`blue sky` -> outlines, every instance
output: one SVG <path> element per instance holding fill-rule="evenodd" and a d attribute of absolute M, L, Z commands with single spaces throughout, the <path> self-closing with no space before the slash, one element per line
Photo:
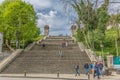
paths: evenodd
<path fill-rule="evenodd" d="M 38 17 L 38 22 L 37 20 L 38 27 L 40 27 L 42 34 L 43 32 L 44 25 L 46 25 L 46 24 L 50 26 L 50 35 L 57 35 L 61 34 L 65 35 L 67 34 L 71 34 L 70 28 L 71 26 L 74 22 L 77 16 L 73 9 L 69 6 L 69 8 L 68 6 L 66 11 L 64 4 L 64 3 L 59 0 L 23 0 L 33 5 Z M 120 8 L 120 3 L 116 3 L 117 4 L 111 4 L 110 7 L 110 11 L 108 12 L 115 13 L 118 8 L 119 6 Z M 5 0 L 0 0 L 0 4 L 3 1 Z M 118 1 L 120 2 L 120 0 L 112 0 L 114 1 Z M 100 2 L 103 1 L 105 0 L 100 0 Z"/>
<path fill-rule="evenodd" d="M 34 5 L 35 10 L 37 13 L 37 15 L 39 19 L 38 20 L 38 25 L 41 29 L 42 33 L 43 31 L 44 24 L 45 26 L 46 24 L 49 25 L 50 29 L 50 35 L 57 35 L 62 34 L 66 35 L 67 34 L 71 34 L 70 28 L 72 23 L 72 17 L 70 16 L 74 15 L 73 16 L 77 14 L 73 13 L 72 8 L 70 13 L 69 11 L 69 15 L 68 16 L 68 11 L 65 10 L 64 7 L 63 3 L 59 0 L 24 0 L 27 2 L 32 3 L 30 4 Z"/>

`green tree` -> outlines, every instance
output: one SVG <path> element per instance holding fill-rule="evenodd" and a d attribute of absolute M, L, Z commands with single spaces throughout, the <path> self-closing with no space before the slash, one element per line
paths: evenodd
<path fill-rule="evenodd" d="M 107 7 L 109 4 L 109 0 L 105 0 L 105 1 L 101 7 L 97 8 L 97 4 L 98 0 L 96 0 L 96 3 L 92 4 L 93 3 L 88 0 L 84 1 L 86 0 L 79 0 L 79 2 L 74 1 L 73 7 L 77 13 L 78 15 L 78 20 L 77 22 L 79 27 L 80 27 L 79 25 L 81 22 L 84 26 L 84 30 L 83 31 L 85 35 L 84 35 L 86 43 L 87 43 L 87 46 L 91 46 L 92 49 L 94 49 L 94 30 L 99 29 L 104 33 L 105 33 L 106 25 L 108 18 L 109 18 L 107 12 Z M 90 38 L 90 35 L 92 35 L 92 38 Z M 88 33 L 91 32 L 91 34 Z M 88 34 L 88 38 L 87 36 Z"/>
<path fill-rule="evenodd" d="M 120 14 L 111 14 L 109 20 L 109 25 L 110 25 L 116 28 L 117 29 L 115 29 L 117 33 L 115 34 L 117 34 L 117 38 L 120 39 L 119 27 L 120 19 Z"/>
<path fill-rule="evenodd" d="M 20 44 L 24 41 L 25 42 L 32 41 L 35 37 L 39 36 L 40 30 L 37 26 L 36 24 L 36 20 L 37 20 L 36 14 L 33 8 L 33 6 L 28 3 L 24 2 L 20 0 L 6 0 L 1 4 L 0 8 L 2 9 L 0 9 L 2 17 L 4 20 L 4 25 L 7 25 L 3 27 L 3 26 L 0 27 L 1 28 L 3 28 L 3 30 L 2 30 L 4 34 L 5 38 L 5 41 L 9 42 L 10 43 L 12 42 L 10 41 L 15 41 L 16 43 L 16 48 L 20 48 Z M 0 24 L 1 25 L 3 24 Z"/>

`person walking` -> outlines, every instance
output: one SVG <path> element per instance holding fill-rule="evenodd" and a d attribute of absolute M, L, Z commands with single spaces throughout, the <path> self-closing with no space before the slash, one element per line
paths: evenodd
<path fill-rule="evenodd" d="M 99 65 L 98 67 L 99 63 L 97 62 L 96 61 L 95 68 L 95 72 L 94 77 L 98 76 L 97 77 L 99 80 L 100 78 Z"/>
<path fill-rule="evenodd" d="M 43 48 L 47 47 L 46 46 L 43 42 L 42 47 Z"/>
<path fill-rule="evenodd" d="M 90 64 L 90 69 L 92 73 L 92 78 L 94 78 L 94 76 L 95 72 L 94 74 L 95 70 L 94 71 L 95 67 L 95 62 L 93 60 Z"/>
<path fill-rule="evenodd" d="M 103 66 L 104 68 L 102 61 L 100 61 L 98 65 L 99 67 L 99 69 L 100 75 L 104 76 Z"/>
<path fill-rule="evenodd" d="M 59 56 L 62 57 L 63 57 L 63 53 L 62 50 L 59 50 Z"/>
<path fill-rule="evenodd" d="M 65 44 L 66 47 L 68 47 L 68 41 L 66 41 Z"/>
<path fill-rule="evenodd" d="M 79 64 L 75 65 L 75 76 L 78 76 L 76 75 L 80 76 L 79 69 L 79 65 L 77 65 Z"/>
<path fill-rule="evenodd" d="M 89 69 L 89 64 L 87 63 L 84 64 L 85 74 L 88 75 Z"/>

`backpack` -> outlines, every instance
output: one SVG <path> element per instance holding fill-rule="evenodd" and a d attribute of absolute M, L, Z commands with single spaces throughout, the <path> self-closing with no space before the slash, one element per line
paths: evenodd
<path fill-rule="evenodd" d="M 93 64 L 90 64 L 90 69 L 93 69 Z"/>
<path fill-rule="evenodd" d="M 103 69 L 103 64 L 101 62 L 99 65 L 100 70 L 101 69 Z"/>
<path fill-rule="evenodd" d="M 88 63 L 87 65 L 86 63 L 84 66 L 85 69 L 88 69 L 89 67 Z"/>
<path fill-rule="evenodd" d="M 79 69 L 79 66 L 77 65 L 76 64 L 75 69 Z"/>

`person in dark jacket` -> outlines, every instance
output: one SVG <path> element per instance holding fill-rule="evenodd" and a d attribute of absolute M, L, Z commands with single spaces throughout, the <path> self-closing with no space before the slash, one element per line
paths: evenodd
<path fill-rule="evenodd" d="M 85 74 L 88 75 L 89 69 L 89 64 L 87 63 L 84 64 Z"/>
<path fill-rule="evenodd" d="M 47 47 L 46 46 L 43 42 L 42 47 L 43 48 Z"/>
<path fill-rule="evenodd" d="M 96 62 L 95 67 L 95 72 L 94 77 L 98 76 L 96 77 L 99 79 L 100 79 L 100 75 L 99 68 L 99 64 L 100 63 Z"/>
<path fill-rule="evenodd" d="M 103 67 L 103 62 L 101 60 L 98 65 L 99 67 L 99 69 L 100 75 L 104 76 L 104 73 L 103 69 L 104 65 Z"/>
<path fill-rule="evenodd" d="M 80 76 L 79 69 L 79 65 L 77 65 L 79 64 L 75 65 L 75 76 L 78 76 L 76 75 Z"/>

